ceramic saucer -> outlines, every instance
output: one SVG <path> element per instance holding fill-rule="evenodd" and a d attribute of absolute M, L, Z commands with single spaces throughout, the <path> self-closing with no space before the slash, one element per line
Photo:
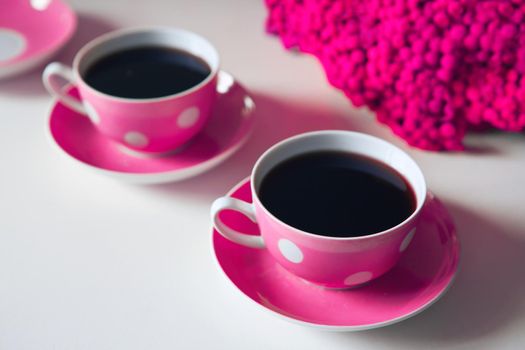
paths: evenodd
<path fill-rule="evenodd" d="M 60 0 L 2 0 L 0 15 L 0 79 L 9 77 L 27 71 L 44 63 L 67 43 L 75 31 L 77 24 L 77 17 L 70 7 Z"/>
<path fill-rule="evenodd" d="M 172 153 L 162 156 L 150 156 L 134 152 L 100 134 L 95 128 L 88 118 L 75 112 L 56 101 L 50 114 L 49 128 L 53 142 L 58 146 L 60 150 L 81 164 L 99 173 L 130 183 L 148 184 L 172 182 L 195 176 L 212 168 L 228 158 L 243 145 L 250 135 L 254 121 L 253 114 L 255 104 L 244 88 L 239 83 L 234 83 L 232 78 L 232 85 L 225 87 L 219 95 L 212 115 L 204 130 L 186 145 Z M 70 88 L 69 93 L 74 96 L 78 96 L 77 88 Z"/>
<path fill-rule="evenodd" d="M 448 212 L 438 199 L 432 196 L 425 208 L 416 235 L 400 261 L 390 272 L 362 287 L 350 290 L 328 290 L 308 283 L 292 275 L 275 262 L 264 249 L 255 249 L 244 247 L 229 241 L 213 230 L 212 239 L 213 252 L 222 271 L 235 288 L 265 310 L 290 321 L 304 325 L 336 331 L 353 331 L 369 329 L 385 326 L 404 320 L 426 309 L 443 295 L 452 283 L 458 268 L 460 250 L 453 222 Z M 257 234 L 257 226 L 241 214 L 233 211 L 226 211 L 221 214 L 223 222 L 236 230 Z M 252 202 L 249 181 L 245 179 L 230 192 L 230 196 Z"/>

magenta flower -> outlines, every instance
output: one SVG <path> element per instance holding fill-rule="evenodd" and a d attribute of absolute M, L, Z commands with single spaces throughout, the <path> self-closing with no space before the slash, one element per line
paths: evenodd
<path fill-rule="evenodd" d="M 479 129 L 491 127 L 509 131 L 522 131 L 525 127 L 525 42 L 525 2 L 518 0 L 481 1 L 473 0 L 370 0 L 364 1 L 342 0 L 265 0 L 269 10 L 267 31 L 279 35 L 285 47 L 298 47 L 301 51 L 315 55 L 323 65 L 329 82 L 344 92 L 356 107 L 365 105 L 375 111 L 379 121 L 389 126 L 393 132 L 413 146 L 429 150 L 461 150 L 463 136 L 469 128 Z"/>

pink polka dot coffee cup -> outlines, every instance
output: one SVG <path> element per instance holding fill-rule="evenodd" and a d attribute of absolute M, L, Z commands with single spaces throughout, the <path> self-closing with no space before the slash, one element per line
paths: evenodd
<path fill-rule="evenodd" d="M 68 107 L 88 117 L 102 134 L 135 151 L 150 153 L 161 153 L 171 151 L 185 144 L 203 128 L 209 117 L 216 99 L 219 76 L 219 56 L 215 48 L 204 38 L 194 33 L 179 29 L 163 27 L 118 30 L 101 36 L 88 43 L 75 56 L 72 68 L 56 62 L 47 66 L 43 74 L 43 81 L 49 92 Z M 61 85 L 64 81 L 79 88 L 80 99 L 72 98 Z"/>
<path fill-rule="evenodd" d="M 221 197 L 214 202 L 211 209 L 212 220 L 217 231 L 226 238 L 238 244 L 253 248 L 267 249 L 269 253 L 280 265 L 293 274 L 305 280 L 327 288 L 341 289 L 355 287 L 379 277 L 393 268 L 414 237 L 419 216 L 426 199 L 427 190 L 423 174 L 412 158 L 403 151 L 389 143 L 375 137 L 361 133 L 345 131 L 319 131 L 299 135 L 280 142 L 269 149 L 256 162 L 250 178 L 253 203 L 229 197 Z M 231 210 L 240 212 L 256 223 L 260 229 L 258 235 L 239 232 L 225 225 L 221 218 L 221 212 Z M 398 221 L 384 221 L 400 208 L 405 207 L 405 197 L 391 197 L 398 194 L 397 187 L 410 195 L 410 205 Z M 338 167 L 344 165 L 346 170 L 341 174 Z M 358 203 L 346 206 L 352 199 Z M 393 174 L 399 178 L 391 178 L 389 174 Z M 335 232 L 343 226 L 343 232 Z M 379 228 L 376 232 L 372 227 Z"/>

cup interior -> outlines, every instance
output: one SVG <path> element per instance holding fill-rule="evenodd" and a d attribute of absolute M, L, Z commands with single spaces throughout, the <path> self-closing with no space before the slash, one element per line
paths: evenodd
<path fill-rule="evenodd" d="M 410 183 L 416 198 L 416 207 L 412 215 L 403 222 L 409 221 L 424 204 L 427 190 L 424 177 L 419 167 L 409 155 L 395 146 L 378 138 L 362 133 L 346 131 L 320 131 L 299 135 L 283 141 L 273 146 L 260 157 L 253 170 L 252 176 L 254 195 L 257 196 L 263 179 L 270 170 L 278 164 L 292 157 L 311 152 L 322 151 L 343 151 L 366 156 L 389 166 L 402 175 Z"/>
<path fill-rule="evenodd" d="M 193 90 L 206 83 L 215 76 L 219 68 L 219 56 L 216 50 L 211 43 L 199 35 L 185 30 L 173 28 L 159 28 L 145 28 L 115 31 L 101 36 L 95 39 L 82 48 L 76 56 L 73 66 L 82 81 L 86 72 L 90 66 L 101 58 L 116 52 L 131 48 L 149 46 L 157 46 L 171 48 L 186 52 L 195 56 L 203 60 L 210 67 L 210 73 L 207 78 L 189 90 Z M 90 86 L 94 90 L 102 94 L 104 93 L 94 89 Z M 187 90 L 174 95 L 187 92 Z"/>

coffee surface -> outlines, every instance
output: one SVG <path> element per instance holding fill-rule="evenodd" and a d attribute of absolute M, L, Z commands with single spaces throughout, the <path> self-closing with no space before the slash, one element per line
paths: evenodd
<path fill-rule="evenodd" d="M 99 59 L 88 67 L 83 77 L 87 84 L 99 91 L 113 96 L 136 99 L 164 97 L 187 90 L 199 84 L 211 73 L 210 67 L 201 59 L 189 53 L 175 49 L 156 46 L 127 49 L 110 54 Z"/>
<path fill-rule="evenodd" d="M 319 151 L 296 156 L 278 164 L 268 172 L 262 180 L 258 194 L 262 203 L 275 217 L 293 227 L 314 234 L 335 237 L 352 237 L 370 235 L 395 226 L 402 222 L 412 214 L 416 206 L 415 194 L 406 179 L 395 170 L 385 164 L 364 156 L 338 151 Z"/>

